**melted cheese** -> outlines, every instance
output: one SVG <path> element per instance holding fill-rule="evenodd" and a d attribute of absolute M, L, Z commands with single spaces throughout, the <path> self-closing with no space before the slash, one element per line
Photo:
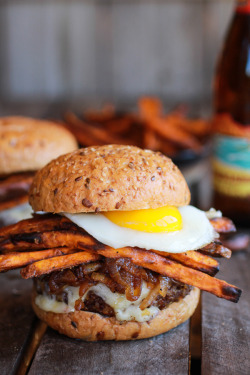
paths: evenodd
<path fill-rule="evenodd" d="M 104 300 L 109 305 L 113 308 L 116 316 L 116 319 L 120 321 L 130 321 L 134 320 L 140 322 L 144 322 L 149 320 L 155 316 L 159 312 L 158 308 L 154 306 L 141 310 L 139 306 L 144 298 L 146 298 L 150 291 L 147 287 L 145 282 L 143 282 L 141 295 L 137 301 L 128 301 L 124 295 L 119 293 L 112 293 L 108 287 L 100 283 L 89 288 L 82 298 L 83 302 L 89 291 L 93 292 Z M 79 287 L 74 287 L 66 286 L 63 291 L 68 293 L 68 304 L 62 302 L 56 301 L 55 296 L 45 294 L 36 296 L 35 302 L 39 308 L 45 311 L 50 311 L 56 313 L 67 313 L 75 311 L 75 303 L 78 298 L 79 300 Z"/>

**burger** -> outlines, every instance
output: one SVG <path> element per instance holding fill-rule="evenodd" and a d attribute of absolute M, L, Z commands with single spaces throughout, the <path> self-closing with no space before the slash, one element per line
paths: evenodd
<path fill-rule="evenodd" d="M 200 289 L 237 303 L 241 293 L 241 289 L 213 277 L 220 268 L 215 256 L 230 257 L 231 252 L 219 243 L 219 233 L 235 230 L 233 223 L 215 210 L 206 213 L 190 205 L 190 192 L 182 174 L 169 158 L 159 153 L 130 146 L 109 145 L 84 148 L 59 157 L 40 170 L 35 176 L 29 194 L 29 200 L 34 212 L 34 217 L 0 230 L 0 272 L 21 267 L 21 276 L 26 279 L 34 278 L 34 287 L 32 297 L 32 306 L 38 317 L 59 332 L 71 337 L 90 341 L 101 340 L 130 340 L 147 338 L 166 332 L 182 323 L 192 315 L 199 301 Z"/>
<path fill-rule="evenodd" d="M 21 117 L 5 117 L 0 119 L 0 211 L 12 208 L 22 204 L 28 202 L 28 193 L 35 171 L 41 168 L 53 159 L 62 154 L 73 151 L 77 148 L 77 143 L 74 137 L 69 131 L 53 122 Z M 13 210 L 8 213 L 14 217 Z M 28 208 L 25 205 L 25 210 L 23 208 L 22 213 Z"/>

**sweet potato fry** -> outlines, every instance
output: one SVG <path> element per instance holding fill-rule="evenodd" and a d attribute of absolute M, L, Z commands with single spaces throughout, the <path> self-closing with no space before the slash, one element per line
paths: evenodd
<path fill-rule="evenodd" d="M 126 115 L 120 118 L 115 118 L 109 121 L 105 124 L 105 128 L 106 128 L 108 132 L 115 134 L 121 134 L 128 131 L 131 126 L 133 122 L 133 120 L 132 116 Z"/>
<path fill-rule="evenodd" d="M 92 136 L 84 131 L 82 128 L 82 123 L 75 114 L 71 112 L 67 112 L 64 117 L 66 122 L 65 126 L 74 134 L 80 144 L 86 146 L 99 145 L 104 143 L 101 143 Z"/>
<path fill-rule="evenodd" d="M 214 242 L 200 249 L 199 252 L 206 255 L 210 255 L 214 257 L 223 257 L 228 259 L 231 257 L 232 251 L 229 249 L 225 247 L 218 241 L 214 241 Z"/>
<path fill-rule="evenodd" d="M 160 141 L 157 137 L 155 133 L 150 129 L 145 129 L 143 137 L 143 147 L 147 149 L 155 150 L 159 150 L 161 142 Z"/>
<path fill-rule="evenodd" d="M 73 248 L 79 248 L 78 243 L 83 241 L 88 246 L 93 245 L 94 241 L 87 233 L 80 229 L 79 228 L 79 232 L 67 231 L 62 230 L 53 231 L 49 231 L 41 233 L 22 233 L 11 236 L 9 239 L 0 243 L 0 250 L 4 253 L 15 251 L 36 250 L 50 248 L 61 247 L 65 246 Z"/>
<path fill-rule="evenodd" d="M 76 229 L 79 230 L 79 228 L 74 225 L 70 220 L 65 217 L 57 215 L 49 214 L 45 214 L 43 215 L 35 215 L 33 218 L 20 221 L 18 223 L 1 228 L 0 229 L 0 241 L 8 238 L 15 235 L 23 233 L 30 233 L 50 231 L 62 229 L 60 230 L 72 230 Z"/>
<path fill-rule="evenodd" d="M 196 251 L 188 251 L 184 253 L 169 253 L 152 250 L 154 252 L 161 256 L 166 257 L 169 259 L 174 260 L 188 267 L 195 269 L 213 276 L 219 271 L 219 263 L 214 259 L 210 257 L 200 253 Z"/>
<path fill-rule="evenodd" d="M 220 217 L 218 218 L 214 218 L 209 220 L 216 232 L 221 233 L 226 233 L 235 232 L 236 230 L 235 226 L 232 221 L 228 218 L 224 217 Z"/>
<path fill-rule="evenodd" d="M 143 98 L 139 99 L 138 104 L 140 115 L 143 117 L 149 118 L 150 117 L 160 117 L 163 111 L 161 100 L 155 97 L 141 97 Z"/>
<path fill-rule="evenodd" d="M 63 247 L 65 248 L 57 248 L 39 251 L 31 252 L 18 252 L 2 255 L 0 255 L 0 272 L 6 271 L 22 267 L 37 261 L 45 259 L 63 255 L 73 253 L 71 252 L 76 252 L 78 251 L 70 248 Z"/>
<path fill-rule="evenodd" d="M 61 256 L 43 260 L 36 262 L 27 266 L 21 270 L 21 276 L 25 279 L 36 277 L 49 273 L 56 270 L 61 270 L 66 268 L 70 268 L 78 265 L 87 263 L 98 260 L 100 257 L 98 254 L 85 252 L 81 251 L 81 252 Z"/>
<path fill-rule="evenodd" d="M 194 135 L 200 138 L 205 136 L 209 134 L 211 128 L 211 124 L 207 121 L 203 119 L 189 119 L 184 116 L 179 112 L 173 111 L 168 114 L 165 118 L 173 127 L 178 127 L 189 133 Z"/>
<path fill-rule="evenodd" d="M 109 134 L 108 132 L 101 128 L 98 128 L 87 123 L 81 120 L 75 115 L 72 113 L 68 113 L 65 115 L 66 121 L 72 126 L 72 130 L 74 133 L 74 130 L 78 130 L 76 136 L 82 133 L 82 134 L 86 134 L 88 137 L 92 138 L 92 145 L 97 144 L 127 144 L 127 142 L 123 140 L 125 139 L 119 137 L 116 135 Z"/>
<path fill-rule="evenodd" d="M 169 125 L 165 119 L 159 118 L 150 118 L 145 121 L 145 125 L 149 128 L 153 130 L 162 137 L 175 143 L 176 144 L 181 146 L 185 148 L 189 148 L 194 150 L 195 151 L 200 152 L 202 147 L 201 146 L 200 142 L 193 136 L 189 133 L 179 128 L 174 128 L 170 126 Z"/>
<path fill-rule="evenodd" d="M 113 119 L 115 115 L 115 109 L 113 105 L 112 104 L 108 104 L 104 106 L 99 110 L 92 110 L 90 109 L 84 112 L 84 118 L 86 118 L 86 120 L 99 123 L 105 122 Z"/>
<path fill-rule="evenodd" d="M 97 250 L 97 253 L 106 257 L 113 258 L 125 257 L 130 258 L 133 262 L 135 264 L 142 267 L 147 268 L 162 275 L 172 278 L 183 283 L 197 287 L 202 290 L 209 292 L 220 298 L 224 298 L 233 302 L 237 302 L 241 294 L 241 290 L 235 286 L 229 284 L 224 281 L 215 278 L 196 270 L 184 266 L 174 261 L 170 260 L 152 252 L 138 249 L 129 248 L 113 249 L 108 247 L 104 250 Z"/>

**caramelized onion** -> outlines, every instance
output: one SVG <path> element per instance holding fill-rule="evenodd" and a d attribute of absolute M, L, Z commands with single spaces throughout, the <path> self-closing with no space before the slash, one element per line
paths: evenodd
<path fill-rule="evenodd" d="M 85 280 L 84 282 L 80 284 L 79 292 L 79 296 L 82 297 L 92 285 L 96 284 L 95 283 L 89 280 Z"/>
<path fill-rule="evenodd" d="M 140 309 L 143 310 L 148 307 L 150 307 L 159 294 L 160 290 L 160 280 L 150 292 L 146 298 L 144 299 L 140 305 Z"/>
<path fill-rule="evenodd" d="M 142 279 L 140 271 L 140 268 L 132 265 L 131 261 L 125 258 L 121 258 L 117 260 L 112 259 L 108 259 L 106 263 L 108 268 L 108 271 L 111 277 L 115 282 L 119 284 L 125 288 L 125 293 L 127 300 L 132 301 L 136 301 L 140 297 L 142 285 Z M 126 270 L 130 269 L 131 273 Z"/>
<path fill-rule="evenodd" d="M 169 278 L 167 277 L 159 276 L 160 287 L 159 294 L 163 297 L 165 298 L 169 289 L 170 289 L 169 280 Z"/>
<path fill-rule="evenodd" d="M 102 266 L 101 262 L 92 262 L 94 263 L 84 264 L 86 265 L 82 266 L 82 270 L 84 274 L 85 275 L 89 274 L 98 270 L 102 267 Z"/>
<path fill-rule="evenodd" d="M 61 292 L 65 284 L 66 285 L 75 285 L 76 281 L 77 283 L 77 278 L 71 270 L 67 269 L 54 275 L 52 274 L 50 278 L 49 276 L 49 281 L 48 283 L 50 292 L 53 294 L 55 293 L 56 294 Z"/>
<path fill-rule="evenodd" d="M 124 287 L 123 287 L 119 284 L 115 283 L 111 278 L 104 274 L 103 273 L 93 272 L 91 275 L 91 279 L 97 282 L 100 282 L 108 286 L 111 291 L 113 292 L 117 291 L 121 293 L 124 293 L 125 291 Z"/>

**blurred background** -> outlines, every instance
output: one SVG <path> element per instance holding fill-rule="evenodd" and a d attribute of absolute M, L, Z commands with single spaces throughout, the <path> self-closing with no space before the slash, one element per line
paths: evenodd
<path fill-rule="evenodd" d="M 19 114 L 44 117 L 58 114 L 66 105 L 80 108 L 109 100 L 122 106 L 132 106 L 139 95 L 157 95 L 171 106 L 181 102 L 187 103 L 208 113 L 211 111 L 211 100 L 212 80 L 215 64 L 232 11 L 233 0 L 87 0 L 83 1 L 45 0 L 2 0 L 0 4 L 0 115 Z"/>
<path fill-rule="evenodd" d="M 70 110 L 77 114 L 82 114 L 84 110 L 91 108 L 100 108 L 103 103 L 112 103 L 120 110 L 134 110 L 139 96 L 156 96 L 163 101 L 166 111 L 171 110 L 181 103 L 187 104 L 190 114 L 208 119 L 212 112 L 212 85 L 216 61 L 232 14 L 234 4 L 233 0 L 78 0 L 4 0 L 0 4 L 0 115 L 22 115 L 42 118 L 65 119 L 65 113 Z M 134 143 L 141 147 L 150 148 L 161 151 L 172 157 L 184 174 L 192 191 L 193 203 L 205 209 L 210 206 L 212 197 L 211 180 L 211 168 L 206 147 L 206 134 L 202 141 L 202 148 L 198 153 L 186 152 L 184 147 L 184 154 L 172 150 L 171 142 L 163 144 L 163 148 L 152 141 L 150 132 L 138 136 L 148 139 L 149 143 Z M 71 117 L 68 121 L 77 133 L 79 129 L 79 120 Z M 80 145 L 98 144 L 94 133 L 94 140 L 87 143 L 78 138 Z M 85 127 L 80 131 L 84 133 L 89 130 Z M 106 139 L 105 143 L 118 143 Z M 131 129 L 136 132 L 132 122 Z M 189 159 L 193 162 L 187 166 Z"/>

